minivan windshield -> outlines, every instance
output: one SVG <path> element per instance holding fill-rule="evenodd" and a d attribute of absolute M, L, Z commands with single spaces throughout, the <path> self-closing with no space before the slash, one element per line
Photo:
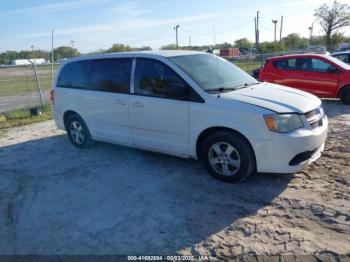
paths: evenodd
<path fill-rule="evenodd" d="M 347 70 L 350 70 L 350 65 L 349 65 L 338 59 L 331 56 L 328 56 L 327 58 L 334 63 L 343 68 Z"/>
<path fill-rule="evenodd" d="M 195 55 L 190 55 L 170 57 L 169 59 L 179 67 L 193 79 L 200 87 L 206 91 L 216 91 L 235 90 L 259 83 L 257 80 L 230 62 L 213 54 L 193 54 Z"/>

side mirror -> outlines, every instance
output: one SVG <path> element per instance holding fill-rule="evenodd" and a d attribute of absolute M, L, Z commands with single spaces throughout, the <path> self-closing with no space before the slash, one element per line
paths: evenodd
<path fill-rule="evenodd" d="M 328 73 L 338 73 L 339 71 L 337 68 L 333 67 L 329 67 L 327 70 Z"/>
<path fill-rule="evenodd" d="M 185 98 L 186 96 L 186 90 L 185 86 L 182 85 L 177 83 L 173 83 L 166 85 L 165 89 L 165 93 L 166 97 L 177 99 Z"/>

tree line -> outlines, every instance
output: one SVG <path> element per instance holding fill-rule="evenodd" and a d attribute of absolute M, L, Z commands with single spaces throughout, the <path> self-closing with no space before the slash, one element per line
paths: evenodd
<path fill-rule="evenodd" d="M 24 59 L 43 58 L 48 61 L 51 61 L 51 52 L 43 50 L 23 50 L 21 51 L 7 51 L 0 53 L 0 64 L 11 64 L 12 60 L 20 59 Z M 53 49 L 53 54 L 54 52 L 54 57 L 53 61 L 56 62 L 60 59 L 76 57 L 82 54 L 75 48 L 67 46 L 61 46 Z M 149 46 L 140 47 L 140 48 L 135 47 L 131 47 L 127 45 L 119 44 L 115 44 L 110 48 L 105 50 L 101 49 L 93 52 L 90 54 L 117 52 L 129 51 L 152 50 Z"/>

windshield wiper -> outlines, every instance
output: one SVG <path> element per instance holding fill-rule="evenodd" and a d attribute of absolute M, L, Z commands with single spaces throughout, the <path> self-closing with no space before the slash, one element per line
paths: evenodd
<path fill-rule="evenodd" d="M 244 83 L 243 85 L 235 87 L 237 88 L 235 89 L 240 89 L 248 87 L 254 85 L 260 84 L 260 82 L 253 82 L 251 83 Z"/>
<path fill-rule="evenodd" d="M 241 85 L 233 87 L 223 87 L 208 89 L 205 91 L 212 92 L 217 92 L 221 93 L 225 91 L 234 90 L 236 90 L 250 86 L 260 84 L 260 82 L 253 82 L 249 83 L 245 83 Z"/>
<path fill-rule="evenodd" d="M 212 92 L 220 92 L 220 93 L 225 91 L 232 90 L 236 90 L 236 87 L 221 87 L 217 88 L 208 89 L 205 91 Z"/>

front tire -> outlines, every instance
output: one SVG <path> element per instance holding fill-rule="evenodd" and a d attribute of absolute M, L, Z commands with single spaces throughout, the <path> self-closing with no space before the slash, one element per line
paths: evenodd
<path fill-rule="evenodd" d="M 201 158 L 208 172 L 216 179 L 226 182 L 237 182 L 245 180 L 248 177 L 255 171 L 256 163 L 254 153 L 248 141 L 243 136 L 231 131 L 219 131 L 209 136 L 202 145 L 201 150 Z"/>
<path fill-rule="evenodd" d="M 343 104 L 348 105 L 350 105 L 350 86 L 348 87 L 346 87 L 341 91 L 340 98 Z"/>
<path fill-rule="evenodd" d="M 75 146 L 79 148 L 86 148 L 92 145 L 93 141 L 91 138 L 91 136 L 87 126 L 83 120 L 79 115 L 75 114 L 70 116 L 69 116 L 66 122 L 66 128 L 67 134 L 71 143 Z"/>

